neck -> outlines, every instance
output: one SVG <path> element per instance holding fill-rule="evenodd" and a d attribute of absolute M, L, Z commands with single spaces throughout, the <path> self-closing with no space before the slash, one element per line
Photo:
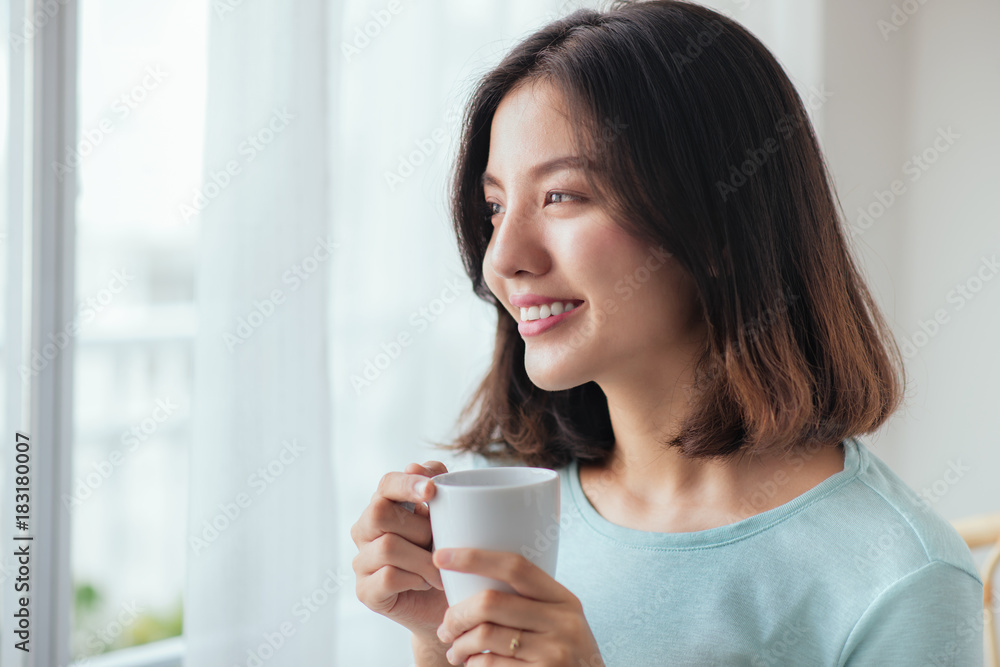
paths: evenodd
<path fill-rule="evenodd" d="M 693 380 L 689 357 L 682 360 L 676 356 L 659 364 L 645 364 L 648 372 L 633 375 L 628 381 L 604 378 L 600 385 L 606 396 L 616 444 L 607 462 L 598 466 L 581 465 L 581 480 L 587 479 L 586 495 L 593 501 L 603 496 L 604 507 L 623 524 L 650 525 L 651 520 L 662 532 L 684 532 L 728 524 L 784 504 L 844 468 L 843 448 L 823 445 L 785 454 L 738 456 L 726 459 L 692 459 L 683 456 L 678 449 L 659 444 L 678 432 L 690 409 L 689 395 Z"/>

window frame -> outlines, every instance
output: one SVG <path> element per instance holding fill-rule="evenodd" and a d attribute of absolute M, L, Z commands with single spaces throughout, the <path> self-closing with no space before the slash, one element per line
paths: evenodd
<path fill-rule="evenodd" d="M 72 663 L 69 667 L 183 667 L 184 641 L 182 637 L 174 637 L 134 647 L 118 650 Z"/>
<path fill-rule="evenodd" d="M 30 653 L 23 652 L 4 641 L 0 662 L 33 667 L 68 663 L 73 588 L 70 573 L 70 513 L 60 500 L 63 491 L 70 487 L 71 459 L 73 341 L 71 337 L 39 373 L 21 375 L 20 366 L 32 364 L 31 353 L 53 343 L 48 336 L 73 317 L 76 179 L 58 180 L 52 167 L 67 145 L 74 145 L 76 120 L 77 8 L 75 3 L 27 0 L 10 3 L 10 25 L 23 40 L 18 48 L 9 48 L 10 94 L 8 173 L 11 198 L 8 213 L 9 240 L 9 278 L 5 318 L 9 344 L 5 379 L 9 386 L 4 437 L 13 440 L 17 431 L 30 436 L 30 565 Z M 14 510 L 10 503 L 4 503 L 2 532 L 5 544 L 13 545 L 15 535 Z M 4 587 L 4 608 L 13 613 L 19 594 L 10 586 Z M 5 494 L 13 493 L 15 470 L 5 465 Z"/>
<path fill-rule="evenodd" d="M 4 320 L 7 364 L 4 370 L 7 387 L 4 436 L 13 440 L 15 432 L 27 433 L 31 440 L 31 508 L 30 653 L 21 652 L 9 641 L 0 642 L 0 663 L 23 667 L 46 667 L 54 664 L 94 667 L 179 667 L 183 666 L 184 637 L 175 637 L 70 663 L 71 617 L 74 596 L 71 571 L 71 513 L 61 499 L 71 493 L 73 458 L 73 408 L 75 335 L 71 335 L 65 345 L 39 373 L 21 378 L 21 364 L 31 365 L 33 352 L 52 342 L 48 334 L 63 330 L 75 317 L 75 273 L 77 176 L 59 179 L 53 167 L 77 141 L 78 7 L 74 0 L 16 0 L 9 5 L 10 35 L 21 26 L 32 26 L 34 32 L 18 49 L 9 48 L 8 196 L 7 225 L 8 278 Z M 0 536 L 6 545 L 14 544 L 14 509 L 11 503 L 0 503 Z M 2 609 L 13 611 L 18 597 L 11 584 L 3 587 Z M 1 487 L 7 495 L 14 486 L 15 469 L 5 464 Z"/>

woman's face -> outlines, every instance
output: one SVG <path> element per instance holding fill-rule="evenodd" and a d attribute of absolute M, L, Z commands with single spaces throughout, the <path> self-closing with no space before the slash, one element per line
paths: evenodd
<path fill-rule="evenodd" d="M 502 99 L 492 121 L 488 162 L 484 176 L 484 195 L 492 214 L 493 231 L 483 262 L 485 282 L 518 324 L 526 345 L 525 364 L 530 381 L 544 390 L 556 391 L 595 381 L 600 385 L 641 379 L 643 375 L 666 371 L 660 361 L 674 362 L 704 335 L 693 283 L 664 249 L 642 243 L 620 229 L 588 186 L 583 172 L 569 164 L 551 162 L 577 154 L 560 93 L 543 79 L 519 86 Z M 522 305 L 561 303 L 564 311 L 547 319 L 522 320 Z M 528 317 L 553 313 L 553 308 L 538 307 Z M 566 313 L 565 304 L 576 305 Z"/>

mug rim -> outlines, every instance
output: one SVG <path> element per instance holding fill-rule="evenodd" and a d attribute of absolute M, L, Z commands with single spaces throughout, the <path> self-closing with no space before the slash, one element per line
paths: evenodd
<path fill-rule="evenodd" d="M 550 482 L 559 478 L 559 474 L 555 469 L 540 467 L 514 466 L 491 466 L 484 468 L 473 468 L 465 470 L 458 470 L 440 474 L 430 478 L 438 486 L 454 489 L 481 491 L 491 491 L 527 487 Z M 450 483 L 448 478 L 465 473 L 473 472 L 478 470 L 488 471 L 503 470 L 515 470 L 522 471 L 529 470 L 539 478 L 521 482 L 478 486 L 473 486 Z"/>

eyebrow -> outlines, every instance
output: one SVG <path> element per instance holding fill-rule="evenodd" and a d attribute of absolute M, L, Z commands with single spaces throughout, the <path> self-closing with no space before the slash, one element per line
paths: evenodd
<path fill-rule="evenodd" d="M 528 173 L 533 177 L 537 177 L 565 169 L 585 169 L 585 161 L 578 156 L 571 155 L 552 159 L 538 164 L 531 168 Z M 501 187 L 500 181 L 488 172 L 484 172 L 481 177 L 481 184 L 483 187 L 490 185 Z"/>

